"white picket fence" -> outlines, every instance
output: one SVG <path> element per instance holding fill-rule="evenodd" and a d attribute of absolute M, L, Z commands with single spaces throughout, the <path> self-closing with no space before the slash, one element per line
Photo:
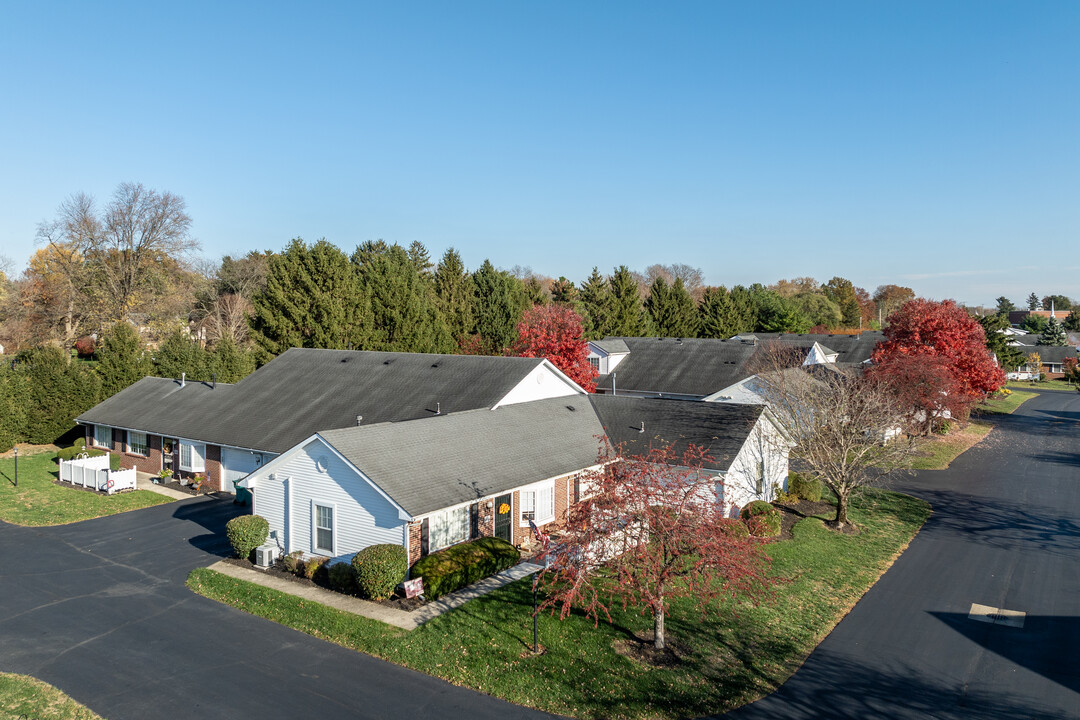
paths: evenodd
<path fill-rule="evenodd" d="M 109 470 L 110 459 L 109 455 L 94 457 L 81 456 L 69 461 L 60 460 L 60 480 L 99 491 L 103 491 L 110 495 L 122 490 L 136 490 L 136 471 L 132 469 L 116 471 Z"/>

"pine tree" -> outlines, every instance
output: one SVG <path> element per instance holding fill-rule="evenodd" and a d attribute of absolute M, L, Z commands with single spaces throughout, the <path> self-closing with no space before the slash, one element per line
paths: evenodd
<path fill-rule="evenodd" d="M 670 289 L 662 275 L 654 280 L 644 304 L 653 329 L 657 335 L 665 337 L 697 337 L 697 314 L 693 301 L 680 278 L 676 278 Z"/>
<path fill-rule="evenodd" d="M 758 323 L 758 308 L 753 292 L 744 286 L 738 285 L 732 288 L 729 294 L 732 308 L 732 320 L 736 329 L 732 334 L 752 333 L 756 330 Z"/>
<path fill-rule="evenodd" d="M 726 339 L 730 338 L 740 332 L 734 310 L 734 306 L 726 288 L 721 286 L 705 288 L 698 310 L 698 336 L 703 338 Z"/>
<path fill-rule="evenodd" d="M 576 305 L 580 300 L 579 295 L 574 283 L 561 275 L 558 279 L 551 282 L 550 291 L 552 302 L 558 304 Z"/>
<path fill-rule="evenodd" d="M 1010 312 L 1016 309 L 1015 305 L 1005 296 L 999 296 L 996 300 L 996 313 L 1007 317 Z"/>
<path fill-rule="evenodd" d="M 609 280 L 610 292 L 610 334 L 622 337 L 644 337 L 647 327 L 647 319 L 639 292 L 637 282 L 628 268 L 624 265 L 617 268 Z"/>
<path fill-rule="evenodd" d="M 599 273 L 598 268 L 594 266 L 591 274 L 582 284 L 579 294 L 583 312 L 586 339 L 601 339 L 611 334 L 611 303 L 610 286 L 607 279 Z"/>
<path fill-rule="evenodd" d="M 1032 292 L 1028 297 L 1027 302 L 1029 311 L 1033 311 L 1038 309 L 1040 305 L 1040 300 L 1036 293 Z"/>
<path fill-rule="evenodd" d="M 993 314 L 977 319 L 985 332 L 985 343 L 988 351 L 994 354 L 1000 366 L 1007 371 L 1015 370 L 1018 366 L 1024 362 L 1024 356 L 1017 348 L 1009 345 L 1010 336 L 1001 332 L 1010 326 L 1006 315 Z"/>
<path fill-rule="evenodd" d="M 514 343 L 516 336 L 516 325 L 520 320 L 525 309 L 525 296 L 520 287 L 521 283 L 504 271 L 497 270 L 488 259 L 472 276 L 476 301 L 476 324 L 475 329 L 480 338 L 480 351 L 486 354 L 501 354 Z"/>
<path fill-rule="evenodd" d="M 266 287 L 252 297 L 253 313 L 250 322 L 253 340 L 270 355 L 277 355 L 291 347 L 343 349 L 363 347 L 370 322 L 370 302 L 359 285 L 355 266 L 342 251 L 325 240 L 320 240 L 309 248 L 301 239 L 294 239 L 283 253 L 272 255 L 268 260 Z"/>
<path fill-rule="evenodd" d="M 96 369 L 102 380 L 102 392 L 104 397 L 109 397 L 147 376 L 152 375 L 154 371 L 152 359 L 145 350 L 136 330 L 126 321 L 117 322 L 104 336 L 102 346 L 97 352 L 98 363 Z"/>
<path fill-rule="evenodd" d="M 409 260 L 419 277 L 426 282 L 431 279 L 432 275 L 431 271 L 433 267 L 429 254 L 424 244 L 419 241 L 415 241 L 410 244 L 407 252 Z"/>
<path fill-rule="evenodd" d="M 170 334 L 160 345 L 154 358 L 156 374 L 160 377 L 180 379 L 183 375 L 187 381 L 210 381 L 210 355 L 194 340 L 181 329 Z"/>
<path fill-rule="evenodd" d="M 755 330 L 759 332 L 778 333 L 803 333 L 808 331 L 811 326 L 810 321 L 795 304 L 787 298 L 783 298 L 771 291 L 761 287 L 756 292 L 752 289 L 757 309 L 758 318 Z"/>
<path fill-rule="evenodd" d="M 254 354 L 238 346 L 230 334 L 225 334 L 214 346 L 209 357 L 209 367 L 212 378 L 216 377 L 217 382 L 228 383 L 237 383 L 256 369 L 256 363 Z"/>
<path fill-rule="evenodd" d="M 475 307 L 476 301 L 472 279 L 466 269 L 458 252 L 452 246 L 444 254 L 434 273 L 434 283 L 438 306 L 444 317 L 452 337 L 458 342 L 473 332 L 475 324 Z"/>
<path fill-rule="evenodd" d="M 365 349 L 404 352 L 450 352 L 453 348 L 453 340 L 442 314 L 435 307 L 434 297 L 427 284 L 421 277 L 407 251 L 395 244 L 384 249 L 359 248 L 353 257 L 353 262 L 359 264 L 358 273 L 359 282 L 370 302 L 371 316 Z"/>
<path fill-rule="evenodd" d="M 1047 323 L 1041 334 L 1036 344 L 1046 346 L 1066 346 L 1068 342 L 1067 336 L 1065 330 L 1060 321 L 1056 318 L 1050 318 Z"/>

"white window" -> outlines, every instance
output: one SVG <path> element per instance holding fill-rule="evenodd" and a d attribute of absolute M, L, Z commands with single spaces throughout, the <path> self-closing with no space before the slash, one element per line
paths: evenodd
<path fill-rule="evenodd" d="M 128 434 L 128 452 L 134 454 L 144 456 L 148 456 L 148 446 L 146 433 L 130 431 Z"/>
<path fill-rule="evenodd" d="M 312 509 L 313 521 L 313 552 L 336 556 L 335 542 L 334 521 L 335 512 L 333 505 L 322 505 L 313 501 Z"/>
<path fill-rule="evenodd" d="M 470 524 L 470 518 L 469 505 L 456 508 L 429 515 L 429 550 L 434 551 L 467 540 L 469 536 Z"/>
<path fill-rule="evenodd" d="M 94 445 L 100 447 L 111 448 L 112 442 L 112 428 L 100 425 L 95 425 L 94 432 Z"/>
<path fill-rule="evenodd" d="M 521 519 L 521 525 L 526 526 L 530 520 L 539 525 L 554 520 L 554 483 L 520 491 Z"/>
<path fill-rule="evenodd" d="M 598 371 L 599 371 L 600 359 L 599 357 L 589 357 L 588 359 L 592 367 Z"/>
<path fill-rule="evenodd" d="M 180 441 L 180 469 L 184 471 L 193 472 L 204 472 L 206 468 L 205 465 L 205 445 L 201 443 L 192 443 Z"/>

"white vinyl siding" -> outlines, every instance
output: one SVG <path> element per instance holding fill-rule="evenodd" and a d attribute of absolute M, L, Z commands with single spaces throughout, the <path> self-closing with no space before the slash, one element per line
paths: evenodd
<path fill-rule="evenodd" d="M 335 533 L 335 527 L 334 522 L 336 513 L 333 505 L 320 503 L 312 500 L 312 545 L 314 552 L 325 555 L 336 556 Z"/>
<path fill-rule="evenodd" d="M 193 443 L 182 441 L 180 443 L 180 469 L 184 471 L 193 472 L 205 472 L 205 458 L 206 454 L 205 445 L 201 443 Z"/>
<path fill-rule="evenodd" d="M 94 445 L 98 447 L 111 448 L 112 442 L 112 428 L 107 426 L 99 425 L 94 425 Z"/>
<path fill-rule="evenodd" d="M 554 482 L 545 485 L 535 486 L 527 490 L 520 491 L 521 525 L 527 526 L 530 519 L 538 525 L 554 520 Z"/>
<path fill-rule="evenodd" d="M 285 550 L 327 555 L 315 549 L 316 539 L 313 532 L 312 502 L 333 507 L 335 556 L 345 561 L 363 548 L 376 544 L 405 544 L 405 522 L 399 518 L 398 510 L 351 467 L 320 441 L 315 439 L 285 461 L 269 470 L 265 465 L 250 475 L 255 483 L 253 512 L 266 518 L 275 537 Z M 316 458 L 326 458 L 326 472 L 321 472 L 316 466 Z"/>
<path fill-rule="evenodd" d="M 429 547 L 430 551 L 438 550 L 464 541 L 468 539 L 470 527 L 470 519 L 469 506 L 463 506 L 447 510 L 429 516 Z"/>
<path fill-rule="evenodd" d="M 134 454 L 144 456 L 148 456 L 148 445 L 146 433 L 140 432 L 128 431 L 128 452 Z"/>

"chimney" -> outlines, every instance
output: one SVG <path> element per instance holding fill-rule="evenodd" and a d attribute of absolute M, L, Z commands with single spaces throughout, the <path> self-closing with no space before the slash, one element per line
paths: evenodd
<path fill-rule="evenodd" d="M 186 372 L 182 372 L 181 374 L 180 385 L 182 389 L 185 386 L 186 382 Z"/>

